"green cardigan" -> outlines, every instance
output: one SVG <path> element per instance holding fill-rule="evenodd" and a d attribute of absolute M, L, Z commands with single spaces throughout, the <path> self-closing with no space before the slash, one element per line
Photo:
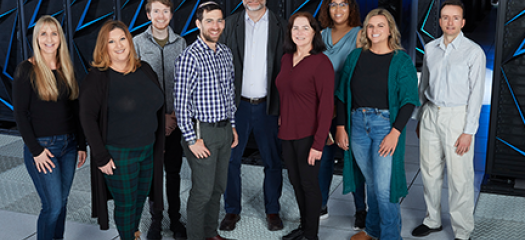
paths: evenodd
<path fill-rule="evenodd" d="M 418 97 L 418 82 L 417 73 L 410 57 L 404 51 L 396 50 L 390 64 L 388 76 L 388 94 L 390 118 L 391 125 L 393 124 L 401 107 L 406 104 L 420 105 Z M 404 128 L 399 137 L 398 143 L 393 158 L 390 193 L 390 202 L 395 203 L 399 202 L 400 198 L 406 196 L 408 192 L 406 180 L 404 161 L 405 147 L 405 130 Z M 350 83 L 356 65 L 362 51 L 361 47 L 351 52 L 346 59 L 341 76 L 340 81 L 335 93 L 336 97 L 346 104 L 347 108 L 347 123 L 345 127 L 350 137 L 351 121 L 350 115 L 352 107 L 351 105 L 352 101 Z M 360 173 L 354 160 L 351 150 L 345 151 L 344 158 L 343 181 L 343 194 L 355 191 L 356 184 L 360 182 Z"/>

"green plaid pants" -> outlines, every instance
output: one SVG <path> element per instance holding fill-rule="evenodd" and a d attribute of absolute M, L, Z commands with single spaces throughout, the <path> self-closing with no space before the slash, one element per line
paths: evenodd
<path fill-rule="evenodd" d="M 115 206 L 114 211 L 114 218 L 121 240 L 131 240 L 135 239 L 134 233 L 138 230 L 145 201 L 149 193 L 153 174 L 153 143 L 144 147 L 130 148 L 122 148 L 106 145 L 106 148 L 112 157 L 116 167 L 113 171 L 113 175 L 105 175 L 106 183 L 113 197 Z"/>

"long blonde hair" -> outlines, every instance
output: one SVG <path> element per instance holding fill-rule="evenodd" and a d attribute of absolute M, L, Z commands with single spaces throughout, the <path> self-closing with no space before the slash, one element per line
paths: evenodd
<path fill-rule="evenodd" d="M 72 100 L 77 99 L 79 94 L 78 84 L 75 78 L 72 64 L 63 31 L 59 22 L 53 17 L 48 15 L 44 15 L 38 20 L 34 28 L 32 44 L 34 52 L 32 59 L 33 67 L 33 74 L 30 75 L 31 82 L 41 100 L 48 101 L 57 101 L 59 93 L 57 84 L 57 80 L 51 69 L 47 65 L 42 55 L 41 54 L 38 39 L 41 28 L 46 24 L 51 25 L 55 25 L 60 39 L 60 43 L 57 52 L 57 71 L 61 77 L 61 81 L 68 86 L 69 99 Z"/>
<path fill-rule="evenodd" d="M 362 45 L 363 50 L 369 50 L 372 44 L 370 40 L 367 36 L 367 29 L 369 22 L 370 18 L 381 15 L 385 17 L 388 23 L 390 31 L 390 35 L 388 41 L 388 45 L 391 50 L 402 50 L 403 48 L 401 45 L 401 35 L 397 27 L 394 19 L 392 15 L 388 11 L 384 9 L 379 8 L 370 11 L 365 18 L 363 27 L 363 31 L 361 31 L 360 41 Z"/>

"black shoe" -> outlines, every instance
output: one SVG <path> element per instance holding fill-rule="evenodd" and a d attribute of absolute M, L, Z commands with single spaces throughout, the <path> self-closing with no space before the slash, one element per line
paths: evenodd
<path fill-rule="evenodd" d="M 355 231 L 364 230 L 366 225 L 366 218 L 367 214 L 366 210 L 363 210 L 356 212 L 355 217 L 354 229 Z"/>
<path fill-rule="evenodd" d="M 304 230 L 303 232 L 302 226 L 299 226 L 298 228 L 292 231 L 286 235 L 282 237 L 282 240 L 298 240 L 302 238 L 300 237 L 303 237 Z"/>
<path fill-rule="evenodd" d="M 162 238 L 161 231 L 162 233 L 162 224 L 163 214 L 162 210 L 155 209 L 154 206 L 154 202 L 152 201 L 148 201 L 148 202 L 150 208 L 151 220 L 151 224 L 148 230 L 146 237 L 149 240 L 161 240 Z"/>
<path fill-rule="evenodd" d="M 161 232 L 162 230 L 161 223 L 154 220 L 153 220 L 148 230 L 146 238 L 149 240 L 161 240 L 162 238 Z"/>
<path fill-rule="evenodd" d="M 426 236 L 433 232 L 437 232 L 442 230 L 442 226 L 441 226 L 437 228 L 430 228 L 427 226 L 423 224 L 421 224 L 412 231 L 412 235 L 416 237 L 419 237 Z"/>
<path fill-rule="evenodd" d="M 320 216 L 320 220 L 323 220 L 328 218 L 329 216 L 327 208 L 327 206 L 325 206 L 321 208 Z"/>
<path fill-rule="evenodd" d="M 240 215 L 236 214 L 227 213 L 224 218 L 221 222 L 219 228 L 222 231 L 231 231 L 235 229 L 236 228 L 236 224 L 240 219 Z"/>
<path fill-rule="evenodd" d="M 187 234 L 186 227 L 179 221 L 175 221 L 174 223 L 170 225 L 170 229 L 173 233 L 173 238 L 176 240 L 186 240 L 187 238 Z"/>

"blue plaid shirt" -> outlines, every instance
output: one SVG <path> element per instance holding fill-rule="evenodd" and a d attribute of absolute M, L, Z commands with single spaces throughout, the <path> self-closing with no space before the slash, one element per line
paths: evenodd
<path fill-rule="evenodd" d="M 234 117 L 236 112 L 234 78 L 234 70 L 233 59 L 231 50 L 225 45 L 216 42 L 216 51 L 214 51 L 199 37 L 196 41 L 185 49 L 176 60 L 174 78 L 175 83 L 174 88 L 174 106 L 178 125 L 186 141 L 195 140 L 196 138 L 192 119 L 197 119 L 202 122 L 213 123 L 228 119 L 235 128 L 235 121 Z"/>

